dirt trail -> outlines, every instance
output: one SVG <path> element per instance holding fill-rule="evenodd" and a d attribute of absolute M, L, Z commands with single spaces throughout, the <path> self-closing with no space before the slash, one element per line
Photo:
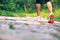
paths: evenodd
<path fill-rule="evenodd" d="M 56 22 L 56 20 L 54 24 L 51 24 L 47 23 L 47 20 L 42 18 L 41 20 L 45 22 L 37 22 L 35 17 L 18 17 L 20 18 L 16 17 L 0 17 L 0 40 L 60 40 L 60 22 Z"/>

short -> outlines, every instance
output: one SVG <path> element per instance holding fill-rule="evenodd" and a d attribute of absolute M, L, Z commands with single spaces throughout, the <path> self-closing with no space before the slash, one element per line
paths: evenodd
<path fill-rule="evenodd" d="M 39 3 L 40 4 L 49 2 L 51 0 L 36 0 L 36 4 Z"/>

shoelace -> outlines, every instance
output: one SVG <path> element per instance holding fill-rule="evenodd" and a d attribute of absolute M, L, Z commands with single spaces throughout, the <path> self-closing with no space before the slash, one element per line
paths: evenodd
<path fill-rule="evenodd" d="M 54 16 L 52 13 L 50 16 L 50 20 L 51 20 L 55 17 Z"/>

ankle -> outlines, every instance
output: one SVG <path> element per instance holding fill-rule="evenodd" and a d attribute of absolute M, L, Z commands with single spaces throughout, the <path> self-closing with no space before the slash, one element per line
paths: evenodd
<path fill-rule="evenodd" d="M 54 14 L 53 12 L 50 12 L 50 16 L 51 14 L 55 15 Z"/>
<path fill-rule="evenodd" d="M 39 17 L 41 16 L 36 16 Z"/>

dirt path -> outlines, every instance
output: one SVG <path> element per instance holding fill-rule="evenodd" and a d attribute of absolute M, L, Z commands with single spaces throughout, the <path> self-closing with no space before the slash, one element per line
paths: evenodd
<path fill-rule="evenodd" d="M 40 20 L 45 21 L 43 22 L 39 22 L 35 21 L 37 19 L 34 17 L 19 17 L 21 18 L 15 17 L 0 17 L 0 40 L 60 40 L 60 22 L 56 22 L 53 24 L 51 24 L 47 23 L 47 21 L 47 20 L 42 18 L 42 19 Z M 46 23 L 43 23 L 45 22 L 46 22 Z"/>

